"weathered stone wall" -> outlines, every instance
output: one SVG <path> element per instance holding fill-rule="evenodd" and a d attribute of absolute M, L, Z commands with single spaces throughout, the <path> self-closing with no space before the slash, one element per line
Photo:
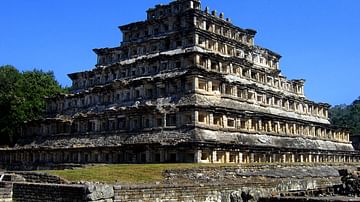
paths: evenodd
<path fill-rule="evenodd" d="M 26 202 L 57 201 L 80 202 L 85 201 L 86 195 L 86 187 L 83 185 L 71 185 L 49 184 L 27 183 L 14 183 L 13 188 L 13 200 L 19 202 Z"/>
<path fill-rule="evenodd" d="M 339 178 L 315 178 L 295 179 L 288 178 L 284 179 L 258 178 L 249 178 L 243 182 L 239 182 L 234 184 L 230 179 L 227 184 L 222 183 L 182 185 L 184 184 L 168 185 L 134 186 L 114 185 L 114 201 L 120 202 L 129 201 L 191 201 L 203 201 L 212 202 L 219 201 L 223 202 L 242 201 L 245 199 L 253 199 L 256 201 L 263 197 L 269 197 L 273 195 L 279 195 L 279 193 L 294 190 L 301 190 L 316 189 L 320 187 L 327 187 L 339 183 Z"/>
<path fill-rule="evenodd" d="M 226 202 L 235 201 L 241 201 L 245 199 L 253 199 L 256 201 L 263 197 L 277 196 L 281 192 L 285 191 L 315 189 L 321 187 L 334 185 L 338 183 L 338 178 L 307 178 L 303 179 L 277 178 L 264 178 L 250 177 L 242 182 L 233 183 L 230 179 L 228 183 L 188 184 L 173 184 L 151 185 L 114 185 L 116 186 L 87 183 L 83 185 L 68 184 L 70 185 L 60 184 L 36 183 L 18 182 L 13 184 L 13 188 L 11 182 L 1 182 L 0 187 L 6 188 L 6 192 L 0 192 L 5 194 L 1 195 L 0 199 L 6 199 L 11 201 L 11 196 L 14 201 L 40 202 L 43 201 L 105 201 L 109 202 L 114 201 L 204 201 L 222 201 Z"/>
<path fill-rule="evenodd" d="M 89 183 L 81 184 L 60 184 L 38 183 L 18 182 L 14 183 L 6 182 L 7 183 L 0 182 L 0 201 L 4 201 L 2 199 L 12 200 L 22 202 L 22 201 L 31 202 L 55 201 L 74 202 L 86 202 L 90 201 L 99 202 L 109 202 L 113 201 L 114 193 L 114 189 L 112 185 L 100 184 Z M 6 188 L 4 192 L 2 192 L 2 187 Z"/>
<path fill-rule="evenodd" d="M 39 202 L 44 201 L 99 201 L 107 202 L 116 201 L 171 201 L 206 201 L 210 202 L 215 201 L 227 202 L 234 201 L 242 201 L 245 199 L 252 199 L 256 201 L 263 197 L 278 196 L 280 192 L 295 190 L 302 190 L 315 189 L 321 187 L 331 186 L 339 182 L 338 178 L 307 178 L 303 179 L 254 177 L 249 177 L 242 182 L 233 183 L 230 179 L 227 184 L 223 182 L 219 183 L 197 184 L 173 184 L 151 185 L 117 185 L 113 186 L 109 185 L 95 184 L 87 183 L 83 185 L 77 185 L 73 184 L 69 185 L 59 184 L 33 183 L 28 183 L 22 182 L 18 183 L 14 183 L 12 199 L 15 201 Z M 9 191 L 11 191 L 10 186 L 7 186 Z"/>
<path fill-rule="evenodd" d="M 25 182 L 34 183 L 43 183 L 60 184 L 64 184 L 68 183 L 67 181 L 57 176 L 51 175 L 46 173 L 30 172 L 15 172 L 13 173 L 21 176 L 27 181 Z"/>
<path fill-rule="evenodd" d="M 230 202 L 245 201 L 251 199 L 251 201 L 258 201 L 265 198 L 277 197 L 286 193 L 305 192 L 313 190 L 326 189 L 341 184 L 341 177 L 338 171 L 339 168 L 331 167 L 289 167 L 267 166 L 255 166 L 249 167 L 198 168 L 185 170 L 170 170 L 164 173 L 165 180 L 161 184 L 143 185 L 109 185 L 96 183 L 74 184 L 60 184 L 17 182 L 13 183 L 13 188 L 11 182 L 3 182 L 3 187 L 8 191 L 4 195 L 8 200 L 11 195 L 11 188 L 13 193 L 12 196 L 14 201 L 83 201 L 87 202 L 90 201 L 104 202 L 121 201 L 185 201 Z M 47 176 L 34 176 L 26 171 L 24 178 L 35 180 L 39 178 L 47 179 Z"/>
<path fill-rule="evenodd" d="M 12 201 L 12 193 L 13 183 L 9 182 L 0 182 L 0 200 L 1 202 Z"/>
<path fill-rule="evenodd" d="M 281 194 L 279 193 L 303 190 L 315 190 L 319 188 L 330 187 L 341 182 L 338 168 L 325 166 L 313 167 L 306 166 L 300 167 L 281 167 L 269 165 L 265 166 L 239 167 L 203 168 L 198 168 L 182 170 L 169 170 L 164 173 L 165 180 L 163 185 L 139 186 L 130 186 L 118 185 L 114 186 L 115 197 L 115 201 L 212 201 L 222 201 L 227 202 L 246 201 L 243 199 L 248 199 L 253 198 L 255 201 L 263 197 L 277 196 Z"/>
<path fill-rule="evenodd" d="M 205 167 L 201 168 L 183 169 L 179 170 L 175 169 L 164 172 L 165 182 L 169 184 L 173 182 L 180 182 L 184 184 L 198 184 L 219 183 L 228 184 L 229 182 L 234 183 L 251 184 L 255 182 L 258 183 L 269 183 L 273 181 L 275 182 L 281 180 L 282 185 L 287 183 L 289 181 L 300 180 L 310 178 L 321 180 L 324 182 L 331 179 L 335 180 L 340 184 L 340 176 L 338 170 L 344 167 L 320 166 L 315 167 L 307 166 L 290 166 L 282 167 L 274 165 L 257 165 L 259 166 L 237 167 L 217 167 L 211 168 Z M 352 167 L 345 167 L 350 169 Z"/>
<path fill-rule="evenodd" d="M 234 198 L 241 198 L 241 192 L 247 193 L 251 192 L 251 194 L 259 195 L 263 195 L 265 196 L 269 194 L 269 190 L 265 189 L 258 188 L 257 190 L 253 190 L 240 186 L 231 185 L 233 186 L 219 185 L 214 185 L 209 186 L 193 185 L 182 186 L 178 185 L 156 186 L 114 186 L 115 196 L 115 202 L 122 202 L 129 201 L 127 202 L 143 201 L 187 201 L 222 201 L 220 202 L 235 201 Z"/>

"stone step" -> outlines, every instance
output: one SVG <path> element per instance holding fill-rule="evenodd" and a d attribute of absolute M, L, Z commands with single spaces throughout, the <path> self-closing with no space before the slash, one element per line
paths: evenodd
<path fill-rule="evenodd" d="M 12 196 L 1 196 L 0 194 L 0 202 L 3 200 L 10 199 L 12 199 Z"/>
<path fill-rule="evenodd" d="M 0 199 L 5 198 L 11 198 L 12 196 L 12 194 L 10 193 L 3 193 L 5 194 L 1 193 L 0 194 Z"/>
<path fill-rule="evenodd" d="M 5 174 L 3 177 L 2 181 L 11 181 L 12 180 L 12 176 L 8 174 Z"/>
<path fill-rule="evenodd" d="M 5 193 L 11 193 L 12 191 L 12 189 L 0 189 L 0 194 Z"/>
<path fill-rule="evenodd" d="M 0 188 L 12 188 L 13 185 L 10 183 L 0 183 Z"/>

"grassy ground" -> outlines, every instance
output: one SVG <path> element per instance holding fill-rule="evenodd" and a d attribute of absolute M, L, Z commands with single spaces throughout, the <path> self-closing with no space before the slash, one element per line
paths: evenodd
<path fill-rule="evenodd" d="M 101 165 L 88 166 L 84 168 L 75 169 L 71 170 L 59 170 L 43 171 L 51 174 L 56 175 L 73 182 L 80 181 L 85 181 L 100 182 L 112 184 L 116 183 L 133 184 L 152 183 L 159 182 L 163 181 L 163 171 L 171 169 L 184 169 L 204 167 L 223 167 L 240 166 L 237 164 L 107 164 Z M 261 163 L 255 163 L 251 164 L 244 164 L 240 167 L 257 166 L 308 166 L 325 165 L 327 164 L 301 163 L 283 164 Z M 345 164 L 339 163 L 331 163 L 326 165 L 336 166 L 340 166 Z M 359 163 L 349 164 L 347 165 L 359 165 Z"/>
<path fill-rule="evenodd" d="M 59 176 L 69 181 L 92 181 L 99 182 L 108 183 L 112 184 L 117 182 L 122 183 L 130 184 L 149 183 L 161 182 L 163 179 L 162 173 L 166 170 L 171 169 L 182 169 L 204 167 L 212 167 L 229 166 L 229 164 L 111 164 L 107 165 L 100 165 L 88 166 L 88 167 L 70 170 L 56 170 L 46 171 L 47 173 Z M 233 166 L 235 164 L 230 164 Z"/>

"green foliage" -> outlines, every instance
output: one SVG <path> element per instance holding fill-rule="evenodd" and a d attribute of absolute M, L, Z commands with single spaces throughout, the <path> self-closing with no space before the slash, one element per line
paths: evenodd
<path fill-rule="evenodd" d="M 0 67 L 0 139 L 1 143 L 10 143 L 11 139 L 15 134 L 15 130 L 14 129 L 19 121 L 21 120 L 23 115 L 19 114 L 18 115 L 19 111 L 15 108 L 23 102 L 18 93 L 18 82 L 21 78 L 20 72 L 15 68 L 11 66 L 8 65 Z"/>
<path fill-rule="evenodd" d="M 0 66 L 0 144 L 9 144 L 14 143 L 14 139 L 19 132 L 22 124 L 26 121 L 39 118 L 43 114 L 45 107 L 45 96 L 51 96 L 63 92 L 63 90 L 55 79 L 53 73 L 54 72 L 44 72 L 40 70 L 27 71 L 20 73 L 15 67 L 8 65 L 4 66 Z"/>
<path fill-rule="evenodd" d="M 360 135 L 360 98 L 359 96 L 352 104 L 348 105 L 338 105 L 330 109 L 329 114 L 332 123 L 336 125 L 341 126 L 348 127 L 353 135 Z"/>

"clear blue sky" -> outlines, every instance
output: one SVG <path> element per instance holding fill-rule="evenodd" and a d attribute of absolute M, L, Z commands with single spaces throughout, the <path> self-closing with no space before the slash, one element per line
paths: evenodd
<path fill-rule="evenodd" d="M 349 104 L 360 95 L 360 0 L 223 0 L 219 1 L 211 0 L 202 0 L 203 9 L 207 5 L 212 9 L 225 13 L 225 17 L 230 17 L 235 24 L 243 28 L 251 28 L 259 31 L 255 40 L 257 44 L 279 53 L 283 56 L 280 64 L 284 75 L 291 79 L 306 78 L 305 93 L 309 99 L 319 102 L 327 102 L 333 105 L 345 103 Z M 54 71 L 57 80 L 63 85 L 70 85 L 70 81 L 67 77 L 68 73 L 92 69 L 96 61 L 95 53 L 91 52 L 93 48 L 110 47 L 118 46 L 121 40 L 121 35 L 117 26 L 145 19 L 146 15 L 145 11 L 156 4 L 169 2 L 171 0 L 139 0 L 135 1 L 121 0 L 37 0 L 33 1 L 25 0 L 2 0 L 0 4 L 1 11 L 0 16 L 0 65 L 9 64 L 16 66 L 19 70 L 29 70 L 35 68 Z"/>

